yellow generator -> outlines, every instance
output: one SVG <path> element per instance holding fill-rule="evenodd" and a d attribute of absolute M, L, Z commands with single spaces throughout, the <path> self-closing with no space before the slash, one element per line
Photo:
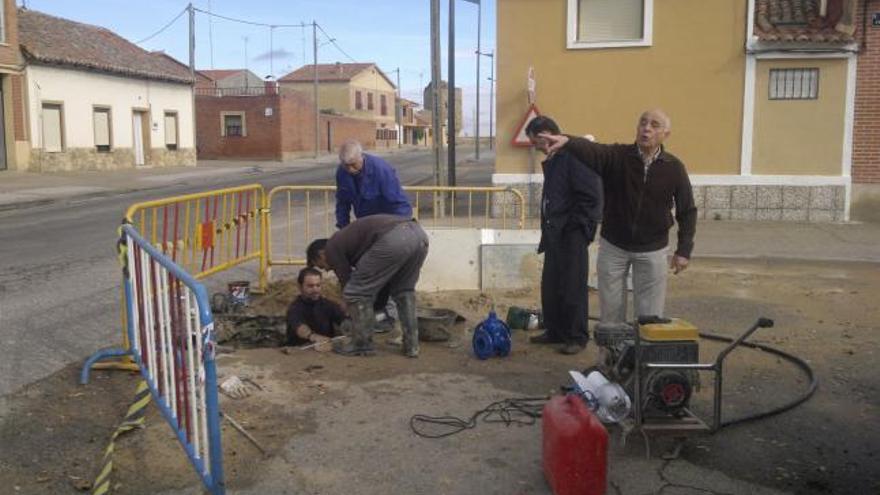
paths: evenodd
<path fill-rule="evenodd" d="M 631 398 L 639 397 L 636 407 L 646 416 L 679 416 L 684 414 L 698 379 L 696 371 L 689 369 L 652 369 L 637 365 L 641 363 L 694 364 L 699 362 L 698 329 L 690 323 L 678 318 L 666 319 L 654 318 L 643 318 L 638 326 L 638 334 L 633 326 L 627 323 L 614 325 L 598 324 L 595 330 L 595 340 L 601 350 L 600 369 L 610 380 L 621 384 Z M 642 384 L 637 392 L 636 382 Z"/>

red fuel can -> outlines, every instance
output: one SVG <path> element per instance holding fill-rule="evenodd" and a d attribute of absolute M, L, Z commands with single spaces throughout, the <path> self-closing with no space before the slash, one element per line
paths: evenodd
<path fill-rule="evenodd" d="M 542 419 L 543 427 L 543 463 L 545 477 L 555 495 L 605 495 L 607 486 L 607 459 L 608 433 L 600 421 L 587 407 L 582 399 L 574 395 L 555 396 L 544 406 Z"/>

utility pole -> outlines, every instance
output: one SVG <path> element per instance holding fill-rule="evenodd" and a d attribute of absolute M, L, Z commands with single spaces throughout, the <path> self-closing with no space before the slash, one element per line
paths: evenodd
<path fill-rule="evenodd" d="M 443 150 L 441 125 L 440 84 L 440 0 L 431 0 L 431 73 L 432 119 L 434 158 L 435 162 L 434 169 L 434 181 L 437 186 L 443 185 L 446 180 L 443 173 L 442 156 Z"/>
<path fill-rule="evenodd" d="M 480 158 L 480 65 L 481 59 L 480 55 L 481 49 L 481 17 L 482 5 L 479 1 L 477 2 L 478 8 L 477 39 L 476 74 L 476 104 L 475 127 L 475 158 L 478 162 Z"/>
<path fill-rule="evenodd" d="M 270 28 L 270 74 L 274 81 L 274 48 L 273 46 L 274 30 L 276 26 L 272 25 Z"/>
<path fill-rule="evenodd" d="M 478 56 L 487 56 L 490 60 L 490 76 L 488 79 L 490 82 L 490 94 L 489 129 L 489 148 L 494 150 L 493 141 L 493 125 L 494 111 L 493 107 L 494 99 L 494 87 L 495 83 L 494 72 L 494 51 L 487 53 L 478 52 Z"/>
<path fill-rule="evenodd" d="M 402 95 L 400 83 L 400 66 L 394 72 L 396 72 L 397 79 L 397 98 L 395 112 L 395 118 L 397 126 L 397 136 L 398 148 L 402 148 L 403 134 L 402 99 Z"/>
<path fill-rule="evenodd" d="M 318 52 L 317 37 L 317 24 L 314 19 L 312 24 L 313 30 L 313 85 L 314 107 L 314 157 L 318 158 L 319 154 L 320 140 L 319 107 L 318 96 L 318 60 L 317 56 Z"/>
<path fill-rule="evenodd" d="M 189 3 L 187 8 L 189 21 L 189 65 L 190 75 L 193 86 L 191 92 L 191 103 L 193 148 L 196 149 L 195 141 L 197 133 L 196 117 L 195 74 L 195 10 L 193 4 Z"/>
<path fill-rule="evenodd" d="M 455 140 L 456 136 L 455 121 L 456 110 L 455 89 L 455 0 L 449 0 L 448 55 L 447 117 L 448 133 L 448 152 L 447 156 L 448 160 L 448 186 L 455 186 L 456 182 L 455 178 L 456 156 L 456 144 Z"/>
<path fill-rule="evenodd" d="M 211 68 L 214 69 L 214 60 L 213 37 L 213 15 L 208 15 L 209 39 L 210 63 Z M 208 11 L 213 14 L 211 0 L 208 0 Z"/>

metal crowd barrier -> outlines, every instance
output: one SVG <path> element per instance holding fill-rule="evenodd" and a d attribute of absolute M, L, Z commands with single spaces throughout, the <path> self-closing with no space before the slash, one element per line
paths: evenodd
<path fill-rule="evenodd" d="M 304 252 L 309 242 L 315 238 L 331 236 L 335 231 L 335 186 L 277 186 L 267 194 L 267 206 L 270 211 L 266 224 L 266 260 L 260 271 L 269 280 L 272 266 L 305 264 Z M 524 198 L 520 192 L 512 188 L 496 187 L 404 186 L 404 190 L 407 194 L 413 207 L 414 215 L 426 229 L 451 228 L 479 228 L 522 229 L 526 227 Z"/>
<path fill-rule="evenodd" d="M 208 492 L 214 495 L 225 494 L 223 470 L 213 327 L 213 319 L 206 289 L 182 268 L 129 225 L 124 225 L 121 230 L 124 261 L 124 287 L 129 348 L 100 351 L 88 359 L 82 371 L 81 382 L 86 384 L 92 363 L 107 357 L 126 355 L 134 360 L 161 412 L 175 433 L 191 463 Z"/>
<path fill-rule="evenodd" d="M 132 205 L 125 214 L 126 221 L 136 226 L 138 230 L 150 243 L 196 278 L 202 278 L 264 255 L 263 244 L 265 191 L 261 185 L 254 184 L 154 200 Z"/>

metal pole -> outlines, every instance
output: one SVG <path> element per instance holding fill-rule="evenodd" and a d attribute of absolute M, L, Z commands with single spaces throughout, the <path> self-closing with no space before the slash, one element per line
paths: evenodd
<path fill-rule="evenodd" d="M 213 15 L 208 15 L 209 39 L 210 63 L 211 68 L 214 69 L 214 61 L 213 38 L 213 31 L 212 27 L 213 21 Z M 208 0 L 208 11 L 212 13 L 212 5 L 211 0 Z"/>
<path fill-rule="evenodd" d="M 271 26 L 270 27 L 270 74 L 274 80 L 274 53 L 273 42 L 275 25 Z"/>
<path fill-rule="evenodd" d="M 316 159 L 319 155 L 320 137 L 318 89 L 318 60 L 317 56 L 318 52 L 317 37 L 317 23 L 313 20 L 312 26 L 313 30 L 313 86 L 314 108 L 314 156 Z"/>
<path fill-rule="evenodd" d="M 188 6 L 189 14 L 189 68 L 193 86 L 191 90 L 191 112 L 193 144 L 191 144 L 197 155 L 196 138 L 197 134 L 196 117 L 196 104 L 195 85 L 196 81 L 195 74 L 196 71 L 195 66 L 195 10 L 193 5 L 189 2 Z"/>
<path fill-rule="evenodd" d="M 402 95 L 400 83 L 400 67 L 396 68 L 397 76 L 397 103 L 395 111 L 395 116 L 397 123 L 398 128 L 397 131 L 397 136 L 398 148 L 402 148 L 403 134 L 403 119 L 401 115 L 402 105 Z"/>
<path fill-rule="evenodd" d="M 476 79 L 476 104 L 475 127 L 475 159 L 479 162 L 480 156 L 480 73 L 481 51 L 481 19 L 482 3 L 478 1 L 478 19 L 477 34 Z"/>
<path fill-rule="evenodd" d="M 431 0 L 431 91 L 432 121 L 434 156 L 435 163 L 434 168 L 434 185 L 444 185 L 445 180 L 442 159 L 443 148 L 442 139 L 440 105 L 440 43 L 440 0 Z"/>
<path fill-rule="evenodd" d="M 448 65 L 447 98 L 448 154 L 447 153 L 448 179 L 448 186 L 455 186 L 456 146 L 455 137 L 456 139 L 455 118 L 456 112 L 455 87 L 455 0 L 449 0 L 448 41 Z"/>
<path fill-rule="evenodd" d="M 192 3 L 189 3 L 187 8 L 189 16 L 189 66 L 191 78 L 195 79 L 195 11 Z"/>
<path fill-rule="evenodd" d="M 490 56 L 490 103 L 489 126 L 489 146 L 490 150 L 494 150 L 494 129 L 493 124 L 494 114 L 494 110 L 493 106 L 494 102 L 494 89 L 495 85 L 494 70 L 494 49 Z"/>

